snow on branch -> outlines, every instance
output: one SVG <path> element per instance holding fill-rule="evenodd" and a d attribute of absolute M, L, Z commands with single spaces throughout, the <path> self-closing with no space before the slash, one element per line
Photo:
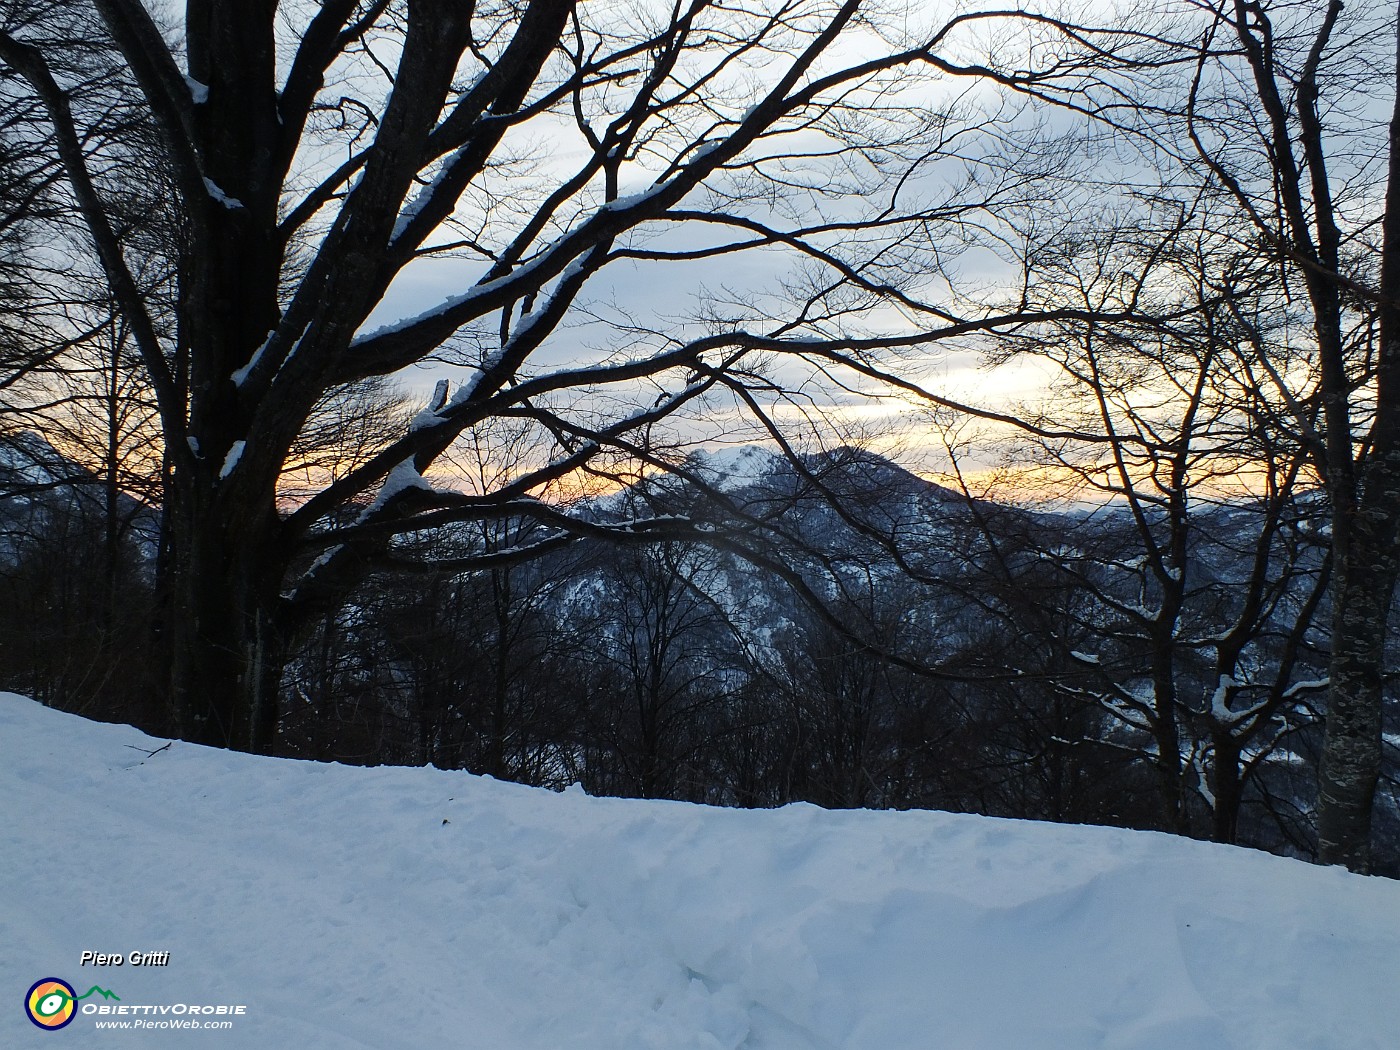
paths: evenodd
<path fill-rule="evenodd" d="M 203 182 L 208 195 L 216 202 L 231 210 L 244 209 L 245 205 L 239 200 L 228 195 L 211 179 L 204 177 Z"/>
<path fill-rule="evenodd" d="M 380 511 L 403 492 L 414 489 L 430 492 L 434 491 L 432 486 L 421 474 L 415 465 L 414 458 L 410 456 L 399 463 L 388 473 L 375 499 L 362 513 L 360 520 L 364 522 Z"/>
<path fill-rule="evenodd" d="M 231 446 L 222 465 L 219 476 L 220 480 L 228 478 L 235 470 L 240 460 L 247 443 L 243 440 L 236 440 Z"/>

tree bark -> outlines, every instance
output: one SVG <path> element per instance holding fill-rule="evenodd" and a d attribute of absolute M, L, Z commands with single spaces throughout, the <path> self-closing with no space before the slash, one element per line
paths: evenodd
<path fill-rule="evenodd" d="M 269 754 L 275 741 L 282 659 L 279 585 L 283 570 L 274 541 L 271 511 L 250 522 L 200 500 L 199 488 L 178 490 L 173 494 L 174 541 L 167 582 L 171 663 L 171 694 L 182 737 L 193 742 Z"/>
<path fill-rule="evenodd" d="M 1338 572 L 1333 619 L 1333 641 L 1326 735 L 1319 777 L 1318 824 L 1320 861 L 1365 872 L 1369 869 L 1372 808 L 1381 764 L 1384 654 L 1397 575 L 1400 571 L 1400 300 L 1400 111 L 1400 94 L 1396 95 L 1388 130 L 1388 169 L 1382 233 L 1380 284 L 1376 298 L 1379 329 L 1375 417 L 1370 432 L 1370 450 L 1362 468 L 1360 493 L 1353 508 L 1334 505 L 1334 557 Z M 1396 23 L 1395 79 L 1400 89 L 1400 11 Z"/>
<path fill-rule="evenodd" d="M 1211 771 L 1213 802 L 1211 837 L 1213 842 L 1233 844 L 1237 841 L 1239 812 L 1243 786 L 1240 774 L 1240 746 L 1227 729 L 1223 729 L 1214 736 L 1214 757 Z"/>
<path fill-rule="evenodd" d="M 1400 556 L 1395 529 L 1400 522 L 1400 464 L 1393 450 L 1375 460 L 1367 474 L 1362 506 L 1353 518 L 1341 557 L 1335 601 L 1326 734 L 1319 776 L 1318 825 L 1320 861 L 1362 872 L 1369 870 L 1371 817 L 1381 762 L 1384 654 Z"/>

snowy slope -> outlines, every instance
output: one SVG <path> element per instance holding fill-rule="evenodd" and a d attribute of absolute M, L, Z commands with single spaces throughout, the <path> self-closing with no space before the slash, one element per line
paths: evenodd
<path fill-rule="evenodd" d="M 354 768 L 242 756 L 179 743 L 150 757 L 132 747 L 158 747 L 134 729 L 91 723 L 0 694 L 0 990 L 0 1047 L 453 1048 L 567 1050 L 849 1048 L 853 1050 L 1128 1050 L 1395 1048 L 1400 1037 L 1400 885 L 1257 854 L 1148 834 L 925 813 L 830 813 L 806 806 L 752 813 L 554 794 L 436 769 Z M 42 1032 L 27 1020 L 20 1002 L 33 982 L 51 976 L 112 989 L 124 1004 L 245 1004 L 231 1031 L 95 1031 L 95 1017 L 79 1014 L 65 1032 Z M 81 951 L 169 951 L 166 967 L 78 967 Z"/>

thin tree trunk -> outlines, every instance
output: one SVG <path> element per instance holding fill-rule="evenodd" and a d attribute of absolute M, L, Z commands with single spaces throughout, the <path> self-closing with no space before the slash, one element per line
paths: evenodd
<path fill-rule="evenodd" d="M 1318 823 L 1320 861 L 1362 871 L 1369 870 L 1372 808 L 1381 764 L 1382 680 L 1390 611 L 1400 562 L 1400 396 L 1400 204 L 1400 92 L 1392 107 L 1378 305 L 1379 325 L 1375 419 L 1370 432 L 1370 455 L 1363 468 L 1361 492 L 1353 508 L 1334 502 L 1334 557 L 1337 569 L 1327 726 L 1319 778 Z M 1397 4 L 1395 85 L 1400 89 L 1400 8 Z"/>
<path fill-rule="evenodd" d="M 1351 526 L 1335 598 L 1326 734 L 1319 776 L 1318 827 L 1320 861 L 1362 872 L 1369 870 L 1371 817 L 1381 762 L 1384 651 L 1400 556 L 1395 529 L 1400 520 L 1400 469 L 1393 463 L 1368 471 L 1364 505 Z"/>
<path fill-rule="evenodd" d="M 1233 844 L 1237 841 L 1239 812 L 1243 786 L 1240 773 L 1240 745 L 1227 731 L 1223 730 L 1215 736 L 1211 775 L 1214 800 L 1212 819 L 1212 840 L 1221 843 Z"/>

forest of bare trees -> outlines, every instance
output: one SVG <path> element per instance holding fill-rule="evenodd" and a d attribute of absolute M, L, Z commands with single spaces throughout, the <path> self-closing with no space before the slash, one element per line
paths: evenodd
<path fill-rule="evenodd" d="M 0 683 L 49 704 L 245 750 L 365 762 L 429 762 L 552 787 L 740 805 L 924 806 L 1165 829 L 1393 873 L 1400 861 L 1394 794 L 1392 605 L 1400 558 L 1400 170 L 1396 10 L 1382 4 L 1186 2 L 1133 11 L 978 11 L 809 0 L 674 3 L 195 0 L 0 0 Z"/>

